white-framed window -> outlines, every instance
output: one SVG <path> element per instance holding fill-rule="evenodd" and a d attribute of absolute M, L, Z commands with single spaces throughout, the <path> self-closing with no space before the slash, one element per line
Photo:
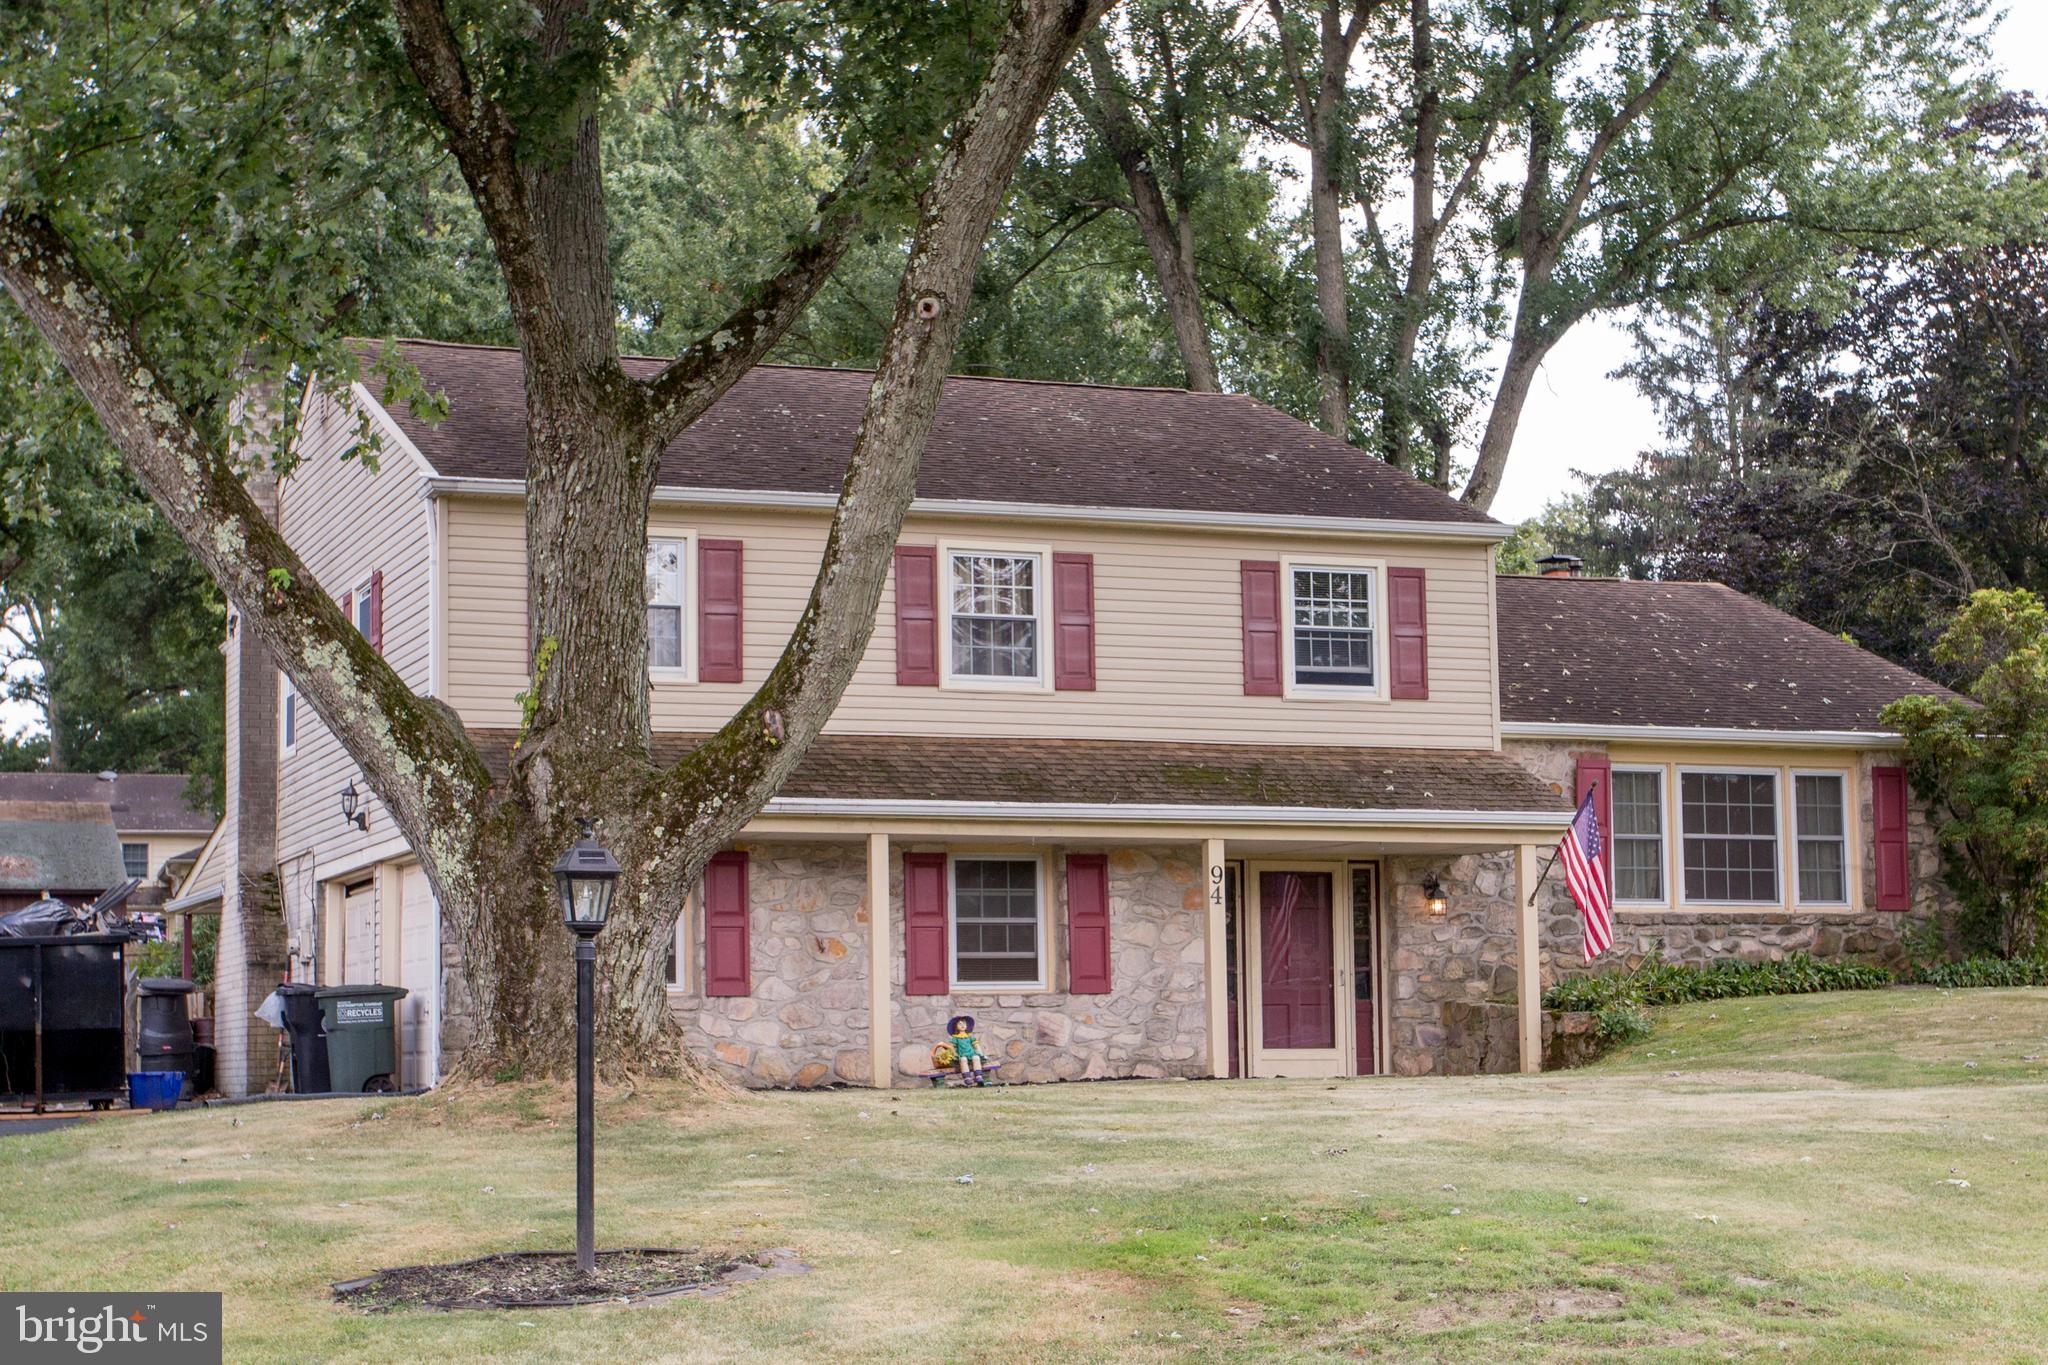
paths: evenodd
<path fill-rule="evenodd" d="M 1382 569 L 1377 563 L 1283 563 L 1287 592 L 1285 621 L 1286 689 L 1287 695 L 1368 698 L 1380 697 L 1385 669 L 1383 631 L 1379 628 Z"/>
<path fill-rule="evenodd" d="M 1046 988 L 1045 880 L 1042 859 L 1028 855 L 958 855 L 948 859 L 953 987 L 963 990 L 1037 990 Z"/>
<path fill-rule="evenodd" d="M 1665 871 L 1666 865 L 1663 769 L 1655 767 L 1614 767 L 1611 772 L 1612 852 L 1616 901 L 1662 904 L 1666 901 Z"/>
<path fill-rule="evenodd" d="M 1797 902 L 1803 905 L 1843 905 L 1849 903 L 1849 867 L 1846 804 L 1847 776 L 1840 772 L 1797 771 L 1792 774 Z"/>
<path fill-rule="evenodd" d="M 352 590 L 351 601 L 352 622 L 360 634 L 367 639 L 371 636 L 373 625 L 374 605 L 372 593 L 372 579 L 366 575 Z"/>
<path fill-rule="evenodd" d="M 1723 770 L 1682 768 L 1679 772 L 1679 819 L 1681 835 L 1681 891 L 1684 902 L 1712 904 L 1781 904 L 1779 877 L 1778 773 L 1774 770 L 1741 769 Z"/>
<path fill-rule="evenodd" d="M 147 879 L 149 875 L 149 845 L 145 842 L 123 842 L 120 846 L 124 878 Z"/>
<path fill-rule="evenodd" d="M 646 556 L 648 648 L 649 675 L 671 681 L 692 679 L 694 666 L 694 635 L 691 605 L 695 586 L 691 572 L 691 536 L 650 538 Z"/>
<path fill-rule="evenodd" d="M 687 901 L 682 912 L 678 917 L 665 967 L 665 980 L 667 989 L 671 991 L 681 991 L 686 989 L 685 974 L 688 962 L 687 951 L 688 934 L 694 906 Z"/>
<path fill-rule="evenodd" d="M 990 548 L 945 546 L 942 550 L 944 622 L 944 681 L 950 685 L 1041 688 L 1049 683 L 1048 651 L 1049 553 L 1039 548 Z"/>
<path fill-rule="evenodd" d="M 283 751 L 289 753 L 294 750 L 298 741 L 301 721 L 299 696 L 294 685 L 288 676 L 280 672 L 279 692 L 280 742 Z"/>

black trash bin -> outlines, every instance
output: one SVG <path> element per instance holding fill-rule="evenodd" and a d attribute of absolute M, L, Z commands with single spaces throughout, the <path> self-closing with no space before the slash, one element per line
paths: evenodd
<path fill-rule="evenodd" d="M 181 978 L 142 978 L 138 983 L 138 1070 L 144 1072 L 183 1072 L 187 1077 L 186 1096 L 199 1092 L 192 1082 L 194 1076 L 195 1042 L 187 999 L 197 988 L 194 982 Z"/>
<path fill-rule="evenodd" d="M 277 992 L 283 1007 L 285 1026 L 290 1040 L 292 1060 L 292 1091 L 303 1094 L 322 1094 L 331 1092 L 329 1059 L 318 988 L 309 983 L 288 983 L 278 987 Z"/>

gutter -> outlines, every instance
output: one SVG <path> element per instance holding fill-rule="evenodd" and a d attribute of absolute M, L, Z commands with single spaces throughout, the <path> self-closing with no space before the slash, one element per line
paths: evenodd
<path fill-rule="evenodd" d="M 955 499 L 916 498 L 910 510 L 912 515 L 985 520 L 1057 521 L 1238 530 L 1262 530 L 1422 539 L 1456 539 L 1498 544 L 1511 534 L 1513 529 L 1496 522 L 1457 522 L 1178 510 Z M 652 497 L 656 506 L 704 506 L 775 510 L 831 510 L 838 504 L 837 494 L 804 491 L 670 488 L 657 488 Z M 452 496 L 524 498 L 525 486 L 523 479 L 463 478 L 436 475 L 426 479 L 428 498 Z"/>
<path fill-rule="evenodd" d="M 1730 727 L 1695 727 L 1554 722 L 1502 721 L 1501 732 L 1504 738 L 1535 738 L 1655 742 L 1678 744 L 1761 745 L 1818 747 L 1901 748 L 1903 738 L 1894 731 L 1753 729 Z"/>
<path fill-rule="evenodd" d="M 776 797 L 767 802 L 763 815 L 846 816 L 988 820 L 1040 819 L 1050 821 L 1199 824 L 1266 823 L 1454 829 L 1552 827 L 1568 826 L 1575 813 L 1570 810 L 1492 811 L 1157 804 L 1153 805 L 1114 805 L 1071 803 Z"/>

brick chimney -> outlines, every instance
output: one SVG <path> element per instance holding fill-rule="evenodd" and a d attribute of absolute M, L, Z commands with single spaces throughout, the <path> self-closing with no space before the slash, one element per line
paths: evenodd
<path fill-rule="evenodd" d="M 1547 578 L 1574 578 L 1582 576 L 1584 563 L 1582 558 L 1574 555 L 1554 553 L 1539 558 L 1536 563 L 1540 576 Z"/>

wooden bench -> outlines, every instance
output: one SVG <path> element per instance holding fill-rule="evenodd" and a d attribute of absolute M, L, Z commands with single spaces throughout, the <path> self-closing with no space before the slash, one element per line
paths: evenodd
<path fill-rule="evenodd" d="M 959 1087 L 969 1086 L 969 1077 L 973 1074 L 964 1075 L 956 1070 L 935 1071 L 920 1073 L 934 1088 L 944 1088 L 949 1084 Z M 990 1078 L 1003 1064 L 999 1061 L 984 1063 L 981 1075 L 986 1079 Z"/>

